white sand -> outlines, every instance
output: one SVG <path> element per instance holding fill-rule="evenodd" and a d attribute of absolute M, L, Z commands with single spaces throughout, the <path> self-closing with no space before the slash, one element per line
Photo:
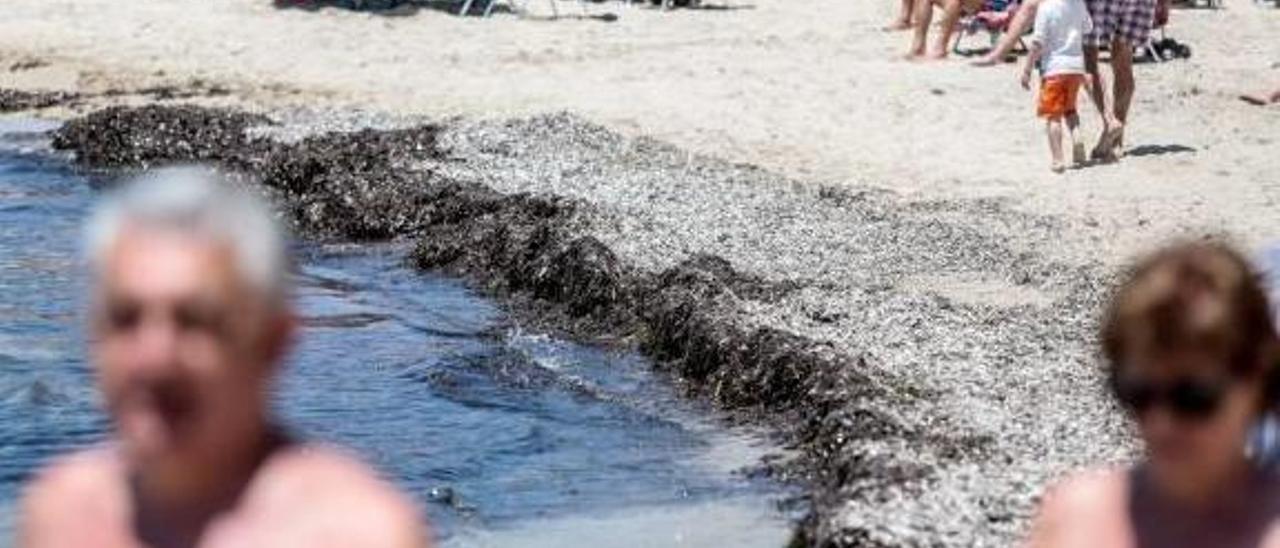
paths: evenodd
<path fill-rule="evenodd" d="M 1175 11 L 1170 35 L 1194 47 L 1193 60 L 1142 66 L 1128 141 L 1135 154 L 1120 163 L 1057 176 L 1050 174 L 1042 130 L 1033 115 L 1033 96 L 1018 87 L 1013 66 L 977 70 L 960 61 L 918 65 L 897 60 L 908 37 L 877 30 L 893 16 L 891 0 L 732 0 L 753 9 L 661 12 L 606 3 L 589 9 L 620 13 L 619 22 L 457 18 L 431 11 L 399 19 L 331 11 L 316 13 L 274 11 L 267 0 L 5 0 L 0 10 L 0 86 L 90 91 L 201 79 L 232 86 L 238 101 L 270 107 L 304 104 L 354 105 L 405 113 L 496 117 L 567 109 L 628 133 L 653 135 L 689 149 L 771 168 L 810 182 L 869 184 L 897 191 L 905 200 L 998 197 L 1025 211 L 1061 216 L 1073 227 L 1059 243 L 1009 235 L 1013 243 L 1074 261 L 1120 261 L 1152 242 L 1187 233 L 1228 232 L 1257 248 L 1278 235 L 1272 214 L 1280 197 L 1280 109 L 1247 106 L 1236 95 L 1280 85 L 1280 10 L 1259 8 L 1249 0 L 1227 0 L 1226 10 Z M 1001 280 L 939 278 L 924 274 L 902 285 L 951 295 L 963 302 L 1043 305 L 1057 296 L 1033 291 L 1013 292 Z M 51 62 L 47 67 L 5 73 L 4 68 L 31 57 Z M 938 512 L 974 510 L 962 503 L 940 499 Z M 1082 100 L 1088 135 L 1096 135 L 1096 117 Z M 1074 460 L 1060 455 L 1046 455 L 1046 462 Z"/>
<path fill-rule="evenodd" d="M 387 17 L 328 10 L 318 14 L 272 9 L 269 0 L 5 0 L 0 16 L 0 68 L 32 56 L 54 62 L 47 68 L 0 73 L 0 87 L 93 89 L 202 78 L 232 85 L 251 101 L 272 106 L 297 103 L 358 104 L 400 112 L 494 116 L 568 109 L 625 131 L 651 134 L 693 150 L 764 166 L 815 181 L 872 183 L 918 197 L 1006 196 L 1028 210 L 1067 215 L 1081 223 L 1078 240 L 1063 245 L 1078 256 L 1126 257 L 1134 248 L 1190 227 L 1232 232 L 1254 246 L 1272 239 L 1280 131 L 1280 109 L 1247 106 L 1236 95 L 1280 85 L 1280 10 L 1259 7 L 1249 0 L 1227 0 L 1226 10 L 1176 10 L 1169 34 L 1193 46 L 1193 60 L 1141 67 L 1129 141 L 1136 152 L 1183 146 L 1193 150 L 1130 156 L 1121 163 L 1053 177 L 1050 173 L 1041 128 L 1032 115 L 1032 95 L 1017 87 L 1013 66 L 977 70 L 958 60 L 937 64 L 913 64 L 896 60 L 908 37 L 878 30 L 894 11 L 890 0 L 733 0 L 738 10 L 662 12 L 610 3 L 590 6 L 591 13 L 617 12 L 619 22 L 460 18 L 429 10 L 410 17 Z M 1089 138 L 1095 135 L 1096 119 L 1084 104 Z M 563 13 L 578 13 L 576 4 L 563 3 Z"/>

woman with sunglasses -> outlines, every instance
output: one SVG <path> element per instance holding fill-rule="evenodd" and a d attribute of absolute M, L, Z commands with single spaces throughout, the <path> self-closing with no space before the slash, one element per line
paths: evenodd
<path fill-rule="evenodd" d="M 1143 261 L 1115 294 L 1103 321 L 1101 337 L 1112 392 L 1134 420 L 1145 447 L 1144 459 L 1127 469 L 1087 473 L 1071 479 L 1051 490 L 1044 499 L 1030 542 L 1032 547 L 1239 547 L 1280 546 L 1280 528 L 1274 525 L 1280 513 L 1280 476 L 1246 456 L 1252 426 L 1270 409 L 1278 345 L 1265 291 L 1245 259 L 1223 244 L 1199 243 L 1170 247 Z"/>

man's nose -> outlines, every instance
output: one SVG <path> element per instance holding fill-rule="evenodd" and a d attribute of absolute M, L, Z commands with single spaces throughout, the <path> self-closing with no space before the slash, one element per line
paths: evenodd
<path fill-rule="evenodd" d="M 141 324 L 136 340 L 134 361 L 135 367 L 152 374 L 162 374 L 167 372 L 178 365 L 179 347 L 179 334 L 175 322 L 161 314 L 152 314 Z"/>

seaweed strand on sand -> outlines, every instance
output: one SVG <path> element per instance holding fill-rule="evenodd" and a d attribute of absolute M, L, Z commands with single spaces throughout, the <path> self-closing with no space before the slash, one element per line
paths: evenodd
<path fill-rule="evenodd" d="M 589 231 L 593 223 L 607 222 L 610 213 L 575 198 L 525 193 L 504 194 L 477 182 L 454 178 L 430 166 L 467 160 L 455 157 L 440 143 L 441 125 L 422 125 L 398 129 L 323 133 L 290 143 L 250 134 L 249 128 L 272 124 L 259 114 L 181 105 L 108 108 L 68 122 L 54 136 L 55 147 L 74 152 L 79 163 L 90 168 L 139 168 L 172 163 L 209 162 L 253 178 L 275 199 L 296 230 L 314 238 L 357 241 L 396 239 L 416 242 L 410 259 L 417 267 L 459 274 L 514 305 L 518 312 L 579 337 L 631 342 L 646 351 L 692 395 L 707 399 L 738 417 L 774 426 L 795 450 L 796 457 L 768 465 L 766 472 L 810 486 L 809 513 L 797 535 L 797 543 L 825 546 L 874 546 L 866 532 L 840 525 L 835 518 L 845 500 L 890 486 L 926 482 L 931 469 L 886 453 L 871 454 L 856 448 L 855 440 L 879 440 L 887 444 L 910 443 L 936 453 L 936 459 L 964 459 L 980 455 L 990 440 L 923 429 L 879 410 L 915 406 L 920 392 L 867 366 L 870 356 L 850 354 L 825 343 L 750 321 L 746 306 L 778 299 L 805 288 L 803 282 L 775 283 L 738 272 L 727 259 L 698 253 L 656 273 L 629 263 Z"/>

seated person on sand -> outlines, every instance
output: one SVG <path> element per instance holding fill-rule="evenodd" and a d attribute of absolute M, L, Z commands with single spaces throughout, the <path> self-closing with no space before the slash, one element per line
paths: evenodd
<path fill-rule="evenodd" d="M 912 13 L 914 17 L 914 30 L 911 46 L 907 55 L 907 59 L 942 59 L 947 57 L 950 50 L 951 40 L 957 30 L 959 19 L 963 13 L 976 13 L 982 6 L 984 0 L 916 0 Z M 926 52 L 929 30 L 932 22 L 933 8 L 935 4 L 942 8 L 943 16 L 939 26 L 939 33 L 934 42 L 933 47 Z"/>
<path fill-rule="evenodd" d="M 1041 0 L 1023 0 L 1020 4 L 1008 27 L 992 50 L 971 63 L 976 66 L 993 66 L 1001 62 L 1008 57 L 1024 35 L 1031 30 L 1035 20 L 1037 11 Z"/>
<path fill-rule="evenodd" d="M 89 341 L 99 389 L 115 430 L 111 442 L 59 460 L 41 472 L 26 489 L 19 516 L 17 545 L 24 548 L 137 547 L 425 547 L 430 542 L 418 509 L 361 463 L 330 448 L 289 438 L 269 417 L 269 394 L 297 324 L 289 303 L 287 244 L 265 205 L 203 170 L 164 170 L 118 191 L 98 209 L 91 223 L 87 248 L 92 269 Z"/>
<path fill-rule="evenodd" d="M 1144 446 L 1144 457 L 1131 467 L 1083 473 L 1052 488 L 1044 499 L 1028 545 L 1037 548 L 1076 547 L 1251 547 L 1280 545 L 1280 475 L 1261 458 L 1246 457 L 1251 429 L 1266 413 L 1277 387 L 1277 339 L 1266 294 L 1258 278 L 1241 255 L 1222 244 L 1200 242 L 1167 248 L 1139 264 L 1113 298 L 1102 324 L 1100 337 L 1108 369 L 1110 391 L 1135 422 Z"/>
<path fill-rule="evenodd" d="M 1246 102 L 1259 106 L 1263 106 L 1274 103 L 1280 103 L 1280 88 L 1277 88 L 1269 93 L 1253 94 L 1249 94 L 1241 95 L 1240 98 Z"/>

